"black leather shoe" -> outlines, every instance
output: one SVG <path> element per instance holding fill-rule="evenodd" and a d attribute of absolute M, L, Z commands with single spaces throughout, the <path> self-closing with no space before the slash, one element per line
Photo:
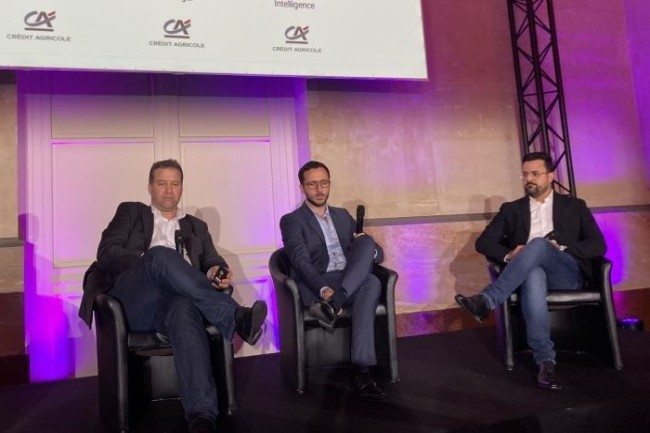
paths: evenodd
<path fill-rule="evenodd" d="M 556 372 L 555 364 L 551 361 L 544 361 L 539 365 L 539 369 L 537 377 L 537 385 L 541 388 L 551 390 L 561 390 L 562 386 Z"/>
<path fill-rule="evenodd" d="M 262 334 L 262 326 L 265 320 L 267 313 L 267 306 L 265 302 L 257 300 L 253 303 L 252 307 L 239 307 L 235 315 L 235 330 L 240 337 L 248 344 L 253 345 L 258 341 Z"/>
<path fill-rule="evenodd" d="M 459 294 L 455 296 L 455 300 L 461 308 L 470 313 L 478 322 L 482 323 L 489 315 L 490 309 L 485 298 L 481 294 L 468 297 Z"/>
<path fill-rule="evenodd" d="M 368 372 L 358 372 L 353 376 L 351 384 L 352 390 L 362 397 L 376 399 L 382 401 L 386 400 L 387 395 L 377 384 L 372 378 Z"/>
<path fill-rule="evenodd" d="M 338 309 L 334 303 L 329 302 L 321 300 L 315 300 L 309 308 L 310 313 L 317 318 L 321 326 L 327 329 L 333 329 L 338 313 Z"/>
<path fill-rule="evenodd" d="M 209 418 L 199 417 L 192 420 L 189 424 L 189 429 L 190 433 L 216 433 L 216 429 L 215 422 Z"/>

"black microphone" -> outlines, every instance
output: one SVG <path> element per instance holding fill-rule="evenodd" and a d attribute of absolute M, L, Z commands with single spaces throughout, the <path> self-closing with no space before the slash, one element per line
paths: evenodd
<path fill-rule="evenodd" d="M 356 209 L 356 233 L 358 234 L 363 232 L 363 228 L 365 213 L 365 206 L 363 205 L 358 205 Z"/>
<path fill-rule="evenodd" d="M 180 230 L 176 230 L 174 235 L 175 241 L 175 248 L 177 252 L 183 256 L 183 236 L 181 230 L 179 229 Z"/>

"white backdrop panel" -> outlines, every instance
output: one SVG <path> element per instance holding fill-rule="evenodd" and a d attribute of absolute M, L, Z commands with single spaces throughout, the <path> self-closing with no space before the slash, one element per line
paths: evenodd
<path fill-rule="evenodd" d="M 141 201 L 149 204 L 149 196 L 147 192 L 147 174 L 154 156 L 154 143 L 105 143 L 54 144 L 52 148 L 52 196 L 53 246 L 53 261 L 55 267 L 78 262 L 89 263 L 94 260 L 101 233 L 113 216 L 118 204 L 123 201 Z"/>
<path fill-rule="evenodd" d="M 218 142 L 182 142 L 182 166 L 192 168 L 185 173 L 183 203 L 187 211 L 200 217 L 208 223 L 215 243 L 222 254 L 238 254 L 265 250 L 272 251 L 275 246 L 275 217 L 273 212 L 274 204 L 270 143 L 266 141 Z"/>
<path fill-rule="evenodd" d="M 180 135 L 184 137 L 228 136 L 235 137 L 269 137 L 269 116 L 267 100 L 260 98 L 226 97 L 185 97 L 179 98 L 179 113 Z"/>
<path fill-rule="evenodd" d="M 133 96 L 126 98 L 120 95 L 53 95 L 52 100 L 52 138 L 87 138 L 91 137 L 116 138 L 128 137 L 135 138 L 153 138 L 154 131 L 153 122 L 152 100 L 150 96 Z M 119 124 L 119 128 L 114 127 Z"/>

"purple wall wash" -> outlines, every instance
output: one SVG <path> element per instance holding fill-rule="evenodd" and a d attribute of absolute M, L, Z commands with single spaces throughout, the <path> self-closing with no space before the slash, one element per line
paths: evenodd
<path fill-rule="evenodd" d="M 641 127 L 646 164 L 650 166 L 650 81 L 647 77 L 650 77 L 650 28 L 647 24 L 650 20 L 650 3 L 646 0 L 627 0 L 625 4 L 630 53 L 635 90 L 638 115 Z M 650 170 L 646 170 L 646 178 L 650 185 Z"/>

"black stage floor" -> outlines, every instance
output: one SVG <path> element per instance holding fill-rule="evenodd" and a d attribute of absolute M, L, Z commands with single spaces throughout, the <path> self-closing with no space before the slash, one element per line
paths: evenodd
<path fill-rule="evenodd" d="M 587 355 L 561 354 L 559 371 L 564 382 L 564 389 L 557 393 L 535 388 L 528 355 L 519 355 L 515 371 L 508 372 L 497 357 L 494 329 L 480 329 L 398 339 L 401 382 L 383 385 L 390 395 L 388 401 L 380 403 L 359 399 L 347 389 L 347 371 L 343 369 L 321 370 L 310 375 L 310 389 L 300 397 L 280 379 L 278 355 L 268 355 L 236 359 L 236 379 L 238 410 L 234 416 L 219 419 L 219 432 L 284 432 L 324 433 L 405 432 L 650 432 L 650 333 L 622 330 L 620 334 L 624 367 L 620 372 Z M 0 388 L 0 432 L 14 433 L 33 432 L 109 432 L 98 419 L 96 377 L 82 379 Z M 133 432 L 186 432 L 179 402 L 156 403 L 134 429 Z"/>

